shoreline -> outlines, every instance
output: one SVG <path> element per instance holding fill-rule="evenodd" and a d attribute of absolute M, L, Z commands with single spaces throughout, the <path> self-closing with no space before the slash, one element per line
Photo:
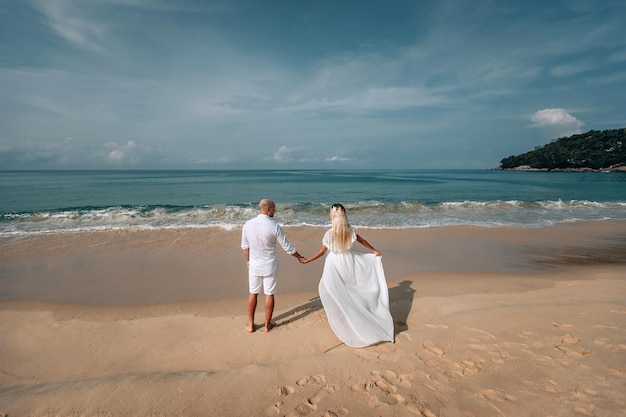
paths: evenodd
<path fill-rule="evenodd" d="M 33 236 L 0 239 L 0 301 L 32 301 L 103 305 L 140 305 L 211 301 L 247 297 L 247 275 L 240 245 L 240 228 L 230 229 L 178 229 L 162 231 L 121 231 Z M 626 221 L 603 221 L 569 223 L 551 227 L 536 228 L 453 226 L 422 229 L 358 229 L 360 233 L 382 252 L 387 281 L 391 281 L 406 275 L 437 273 L 477 273 L 532 274 L 584 265 L 624 265 L 626 258 Z M 302 266 L 278 248 L 280 266 L 278 292 L 282 294 L 316 291 L 324 259 Z M 304 256 L 310 256 L 320 248 L 324 227 L 293 226 L 284 228 L 288 237 Z"/>
<path fill-rule="evenodd" d="M 604 173 L 611 172 L 622 173 L 626 172 L 626 166 L 622 164 L 621 165 L 595 169 L 589 167 L 569 168 L 535 168 L 525 165 L 512 168 L 493 168 L 490 170 L 501 171 L 510 171 L 533 172 L 595 172 Z"/>

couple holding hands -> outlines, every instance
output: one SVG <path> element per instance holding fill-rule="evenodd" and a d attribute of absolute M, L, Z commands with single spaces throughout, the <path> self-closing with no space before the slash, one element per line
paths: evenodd
<path fill-rule="evenodd" d="M 304 258 L 289 241 L 281 228 L 273 219 L 276 208 L 272 200 L 264 199 L 259 202 L 259 215 L 243 224 L 241 247 L 248 265 L 249 281 L 248 312 L 247 331 L 254 332 L 254 319 L 258 295 L 262 289 L 265 295 L 265 331 L 271 331 L 278 264 L 276 253 L 277 242 L 289 254 L 297 258 L 300 263 L 306 264 L 319 258 L 328 252 L 318 289 L 321 301 L 332 329 L 339 339 L 347 345 L 353 347 L 363 347 L 386 341 L 394 342 L 394 327 L 389 308 L 389 295 L 383 268 L 380 252 L 372 246 L 349 224 L 345 207 L 340 204 L 333 204 L 330 209 L 331 228 L 323 236 L 321 249 L 310 258 Z M 374 253 L 364 253 L 352 250 L 354 242 L 359 242 Z"/>

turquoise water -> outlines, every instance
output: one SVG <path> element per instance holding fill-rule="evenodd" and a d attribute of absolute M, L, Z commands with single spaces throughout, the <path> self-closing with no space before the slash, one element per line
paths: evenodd
<path fill-rule="evenodd" d="M 363 227 L 396 228 L 431 227 L 450 225 L 475 225 L 489 227 L 510 225 L 537 227 L 580 220 L 626 219 L 626 173 L 530 172 L 471 170 L 295 171 L 8 171 L 0 172 L 0 236 L 93 230 L 177 228 L 182 227 L 237 227 L 255 214 L 257 201 L 265 196 L 277 202 L 276 220 L 283 225 L 328 225 L 328 207 L 337 201 L 347 206 L 351 223 Z"/>

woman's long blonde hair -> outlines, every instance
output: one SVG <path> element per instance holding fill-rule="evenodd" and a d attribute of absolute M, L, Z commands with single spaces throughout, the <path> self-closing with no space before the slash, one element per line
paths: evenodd
<path fill-rule="evenodd" d="M 330 210 L 331 216 L 333 238 L 333 242 L 336 250 L 344 252 L 352 247 L 352 229 L 348 221 L 347 215 L 344 205 L 336 203 L 332 205 Z"/>

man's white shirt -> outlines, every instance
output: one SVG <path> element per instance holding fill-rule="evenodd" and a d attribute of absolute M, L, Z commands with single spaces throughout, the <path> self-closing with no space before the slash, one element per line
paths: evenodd
<path fill-rule="evenodd" d="M 249 274 L 254 275 L 269 275 L 273 273 L 278 266 L 278 260 L 276 252 L 276 247 L 279 243 L 288 255 L 290 255 L 296 252 L 296 248 L 292 245 L 286 237 L 281 227 L 269 216 L 265 214 L 259 214 L 257 217 L 250 220 L 245 223 L 242 230 L 242 234 L 241 249 L 249 249 Z"/>

